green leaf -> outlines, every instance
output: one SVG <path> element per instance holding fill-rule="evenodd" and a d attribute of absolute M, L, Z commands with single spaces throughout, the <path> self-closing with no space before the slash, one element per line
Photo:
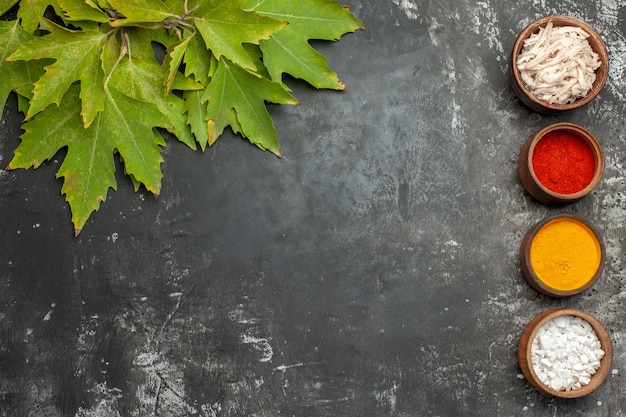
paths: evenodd
<path fill-rule="evenodd" d="M 4 15 L 6 13 L 16 4 L 17 4 L 19 0 L 0 0 L 0 16 Z"/>
<path fill-rule="evenodd" d="M 276 131 L 267 108 L 268 103 L 298 104 L 281 79 L 285 73 L 303 79 L 319 88 L 343 88 L 337 76 L 329 69 L 325 58 L 308 44 L 311 39 L 336 40 L 346 33 L 363 27 L 361 22 L 333 0 L 21 0 L 0 0 L 0 11 L 17 5 L 18 19 L 12 22 L 0 21 L 0 104 L 4 105 L 10 92 L 18 91 L 18 108 L 26 114 L 21 141 L 7 169 L 36 168 L 63 149 L 67 152 L 56 175 L 63 179 L 62 191 L 70 207 L 75 233 L 80 233 L 92 213 L 97 211 L 111 189 L 116 190 L 116 154 L 135 190 L 142 186 L 154 194 L 160 193 L 162 150 L 166 143 L 165 129 L 190 147 L 204 150 L 215 142 L 227 127 L 260 148 L 281 156 Z"/>
<path fill-rule="evenodd" d="M 242 6 L 245 10 L 254 11 L 258 14 L 287 21 L 289 25 L 282 30 L 272 35 L 270 39 L 261 41 L 260 45 L 263 52 L 263 61 L 274 81 L 281 82 L 283 73 L 287 73 L 296 78 L 303 79 L 316 88 L 322 88 L 342 90 L 346 86 L 339 81 L 337 74 L 329 69 L 326 58 L 315 50 L 309 43 L 309 39 L 326 40 L 338 40 L 343 34 L 363 28 L 363 24 L 345 8 L 335 1 L 323 0 L 250 0 Z"/>
<path fill-rule="evenodd" d="M 187 118 L 187 122 L 193 134 L 199 143 L 203 151 L 204 151 L 209 141 L 207 109 L 206 105 L 202 100 L 202 91 L 197 90 L 195 91 L 185 91 L 183 96 L 184 98 L 184 107 Z"/>
<path fill-rule="evenodd" d="M 184 118 L 185 109 L 183 100 L 170 92 L 164 94 L 163 80 L 167 78 L 168 72 L 166 67 L 153 63 L 149 63 L 135 58 L 122 60 L 111 76 L 110 82 L 116 89 L 133 98 L 142 102 L 154 104 L 164 116 L 163 127 L 192 149 L 195 149 L 195 140 Z M 193 85 L 186 85 L 187 88 Z"/>
<path fill-rule="evenodd" d="M 20 27 L 18 19 L 11 21 L 0 21 L 0 74 L 3 74 L 0 78 L 0 113 L 4 107 L 7 97 L 12 90 L 18 91 L 22 95 L 29 96 L 32 83 L 40 77 L 44 71 L 38 63 L 33 61 L 7 62 L 6 58 L 16 50 L 21 45 L 31 40 L 34 37 Z"/>
<path fill-rule="evenodd" d="M 57 0 L 66 20 L 74 22 L 81 21 L 86 21 L 104 23 L 109 22 L 109 16 L 105 13 L 97 6 L 88 2 L 81 0 Z"/>
<path fill-rule="evenodd" d="M 58 6 L 55 0 L 20 0 L 20 5 L 18 11 L 17 16 L 21 21 L 22 26 L 28 33 L 34 33 L 37 29 L 46 9 L 50 6 L 57 8 Z"/>
<path fill-rule="evenodd" d="M 19 94 L 17 96 L 18 101 L 17 103 L 18 107 L 18 111 L 24 113 L 24 115 L 27 110 L 29 105 L 29 99 L 23 95 Z"/>
<path fill-rule="evenodd" d="M 7 59 L 8 61 L 29 60 L 47 58 L 54 58 L 56 62 L 45 67 L 46 72 L 35 84 L 29 110 L 26 116 L 27 120 L 53 103 L 58 105 L 61 99 L 71 84 L 77 81 L 81 81 L 81 99 L 83 103 L 82 115 L 85 126 L 89 125 L 103 106 L 103 75 L 100 60 L 103 45 L 106 41 L 106 34 L 92 31 L 72 31 L 52 23 L 48 23 L 51 33 L 40 38 L 36 38 L 21 46 Z"/>
<path fill-rule="evenodd" d="M 184 60 L 185 65 L 184 74 L 188 77 L 193 76 L 197 82 L 205 86 L 209 84 L 209 79 L 212 75 L 212 73 L 217 66 L 217 62 L 215 56 L 208 51 L 201 37 L 195 34 L 189 36 L 189 41 L 185 51 Z"/>
<path fill-rule="evenodd" d="M 119 151 L 126 172 L 155 194 L 160 192 L 161 174 L 160 165 L 162 161 L 160 146 L 155 142 L 153 128 L 162 125 L 163 116 L 156 107 L 130 98 L 113 89 L 107 89 L 105 95 L 105 107 L 89 127 L 84 129 L 81 122 L 81 106 L 78 89 L 75 84 L 70 88 L 58 107 L 53 107 L 24 124 L 24 133 L 8 169 L 37 167 L 54 156 L 61 148 L 67 148 L 67 153 L 57 175 L 65 180 L 61 190 L 70 206 L 76 236 L 81 231 L 92 212 L 97 211 L 101 202 L 105 201 L 109 188 L 116 189 L 114 154 Z"/>
<path fill-rule="evenodd" d="M 207 48 L 218 58 L 224 56 L 235 64 L 247 69 L 256 70 L 254 62 L 248 54 L 242 44 L 249 43 L 258 45 L 260 40 L 267 39 L 274 33 L 286 26 L 285 22 L 261 16 L 256 13 L 244 11 L 240 8 L 244 0 L 219 1 L 205 1 L 194 15 L 193 22 L 204 40 Z"/>
<path fill-rule="evenodd" d="M 98 7 L 102 9 L 107 9 L 111 10 L 113 8 L 112 7 L 107 0 L 85 0 L 86 3 L 93 7 Z"/>
<path fill-rule="evenodd" d="M 100 8 L 104 9 L 106 7 L 101 2 L 94 0 L 84 0 L 85 4 L 89 5 L 91 7 L 96 8 Z"/>
<path fill-rule="evenodd" d="M 126 172 L 132 175 L 149 191 L 157 196 L 160 192 L 162 174 L 159 166 L 162 161 L 160 143 L 155 142 L 156 136 L 152 129 L 156 127 L 168 128 L 165 115 L 154 105 L 136 100 L 110 87 L 107 91 L 107 99 L 104 111 L 100 117 L 103 130 L 111 139 L 113 145 L 112 149 L 116 149 L 123 159 Z"/>
<path fill-rule="evenodd" d="M 159 23 L 176 16 L 165 3 L 159 0 L 108 0 L 108 2 L 117 12 L 122 14 L 125 18 L 116 20 L 111 22 L 111 26 L 125 26 L 149 23 Z"/>
<path fill-rule="evenodd" d="M 183 61 L 184 56 L 188 47 L 191 38 L 188 37 L 170 46 L 170 50 L 168 55 L 169 59 L 169 72 L 165 80 L 166 92 L 167 94 L 171 91 L 174 80 L 179 72 L 180 67 Z"/>
<path fill-rule="evenodd" d="M 258 76 L 222 58 L 211 82 L 206 90 L 203 100 L 208 102 L 207 112 L 206 116 L 209 120 L 208 129 L 208 145 L 213 144 L 222 133 L 226 126 L 231 126 L 238 130 L 254 144 L 260 148 L 281 156 L 276 132 L 264 102 L 283 104 L 298 104 L 297 100 L 291 95 L 279 84 Z"/>
<path fill-rule="evenodd" d="M 148 62 L 157 62 L 155 55 L 155 49 L 154 44 L 168 45 L 177 39 L 169 35 L 165 29 L 149 29 L 141 27 L 127 27 L 129 28 L 116 29 L 118 36 L 110 36 L 104 51 L 105 56 L 102 56 L 102 63 L 106 74 L 110 72 L 121 52 L 120 37 L 125 37 L 127 52 L 131 57 L 137 57 L 142 60 Z"/>
<path fill-rule="evenodd" d="M 98 209 L 101 202 L 105 200 L 109 188 L 116 189 L 114 158 L 108 136 L 105 136 L 99 124 L 95 124 L 86 131 L 83 127 L 80 114 L 81 108 L 77 86 L 73 86 L 58 107 L 53 107 L 23 125 L 25 132 L 21 137 L 21 142 L 15 151 L 14 156 L 7 169 L 37 167 L 54 156 L 61 149 L 67 147 L 67 154 L 56 176 L 65 178 L 62 191 L 69 203 L 76 234 L 80 232 L 90 214 Z"/>

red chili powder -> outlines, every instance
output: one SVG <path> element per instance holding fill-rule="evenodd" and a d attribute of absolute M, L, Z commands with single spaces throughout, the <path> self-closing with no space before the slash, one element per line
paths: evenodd
<path fill-rule="evenodd" d="M 589 145 L 579 136 L 572 131 L 550 131 L 536 144 L 532 158 L 532 164 L 534 172 L 541 184 L 551 191 L 562 194 L 572 194 L 582 190 L 590 183 L 594 175 L 595 167 L 594 155 Z"/>

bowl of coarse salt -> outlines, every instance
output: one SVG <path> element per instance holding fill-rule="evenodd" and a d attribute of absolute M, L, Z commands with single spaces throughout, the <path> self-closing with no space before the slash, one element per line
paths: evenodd
<path fill-rule="evenodd" d="M 588 313 L 573 309 L 552 309 L 539 314 L 525 328 L 520 338 L 518 352 L 519 365 L 526 380 L 543 393 L 562 398 L 578 398 L 592 393 L 604 382 L 610 371 L 613 353 L 611 340 L 607 331 L 599 321 Z"/>
<path fill-rule="evenodd" d="M 549 15 L 533 21 L 522 30 L 514 43 L 509 62 L 509 71 L 513 90 L 523 103 L 533 110 L 544 114 L 555 114 L 574 110 L 586 105 L 596 98 L 607 82 L 609 70 L 609 57 L 606 44 L 596 30 L 585 22 L 575 17 L 563 15 Z"/>

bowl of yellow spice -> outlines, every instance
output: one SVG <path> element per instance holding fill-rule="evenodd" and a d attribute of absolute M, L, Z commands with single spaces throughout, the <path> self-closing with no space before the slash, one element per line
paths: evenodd
<path fill-rule="evenodd" d="M 605 246 L 599 231 L 588 221 L 579 216 L 572 214 L 556 214 L 545 218 L 533 226 L 522 239 L 519 256 L 522 275 L 531 287 L 540 293 L 551 297 L 562 298 L 578 294 L 590 288 L 600 277 L 604 267 L 605 259 Z"/>

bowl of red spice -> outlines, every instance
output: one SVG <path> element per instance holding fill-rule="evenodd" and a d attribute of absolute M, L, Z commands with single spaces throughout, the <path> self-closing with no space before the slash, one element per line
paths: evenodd
<path fill-rule="evenodd" d="M 585 106 L 597 97 L 607 82 L 609 70 L 609 54 L 605 43 L 598 32 L 587 23 L 573 16 L 561 15 L 549 15 L 533 21 L 522 30 L 514 43 L 509 62 L 509 72 L 512 89 L 524 104 L 534 111 L 547 114 L 554 114 L 571 111 Z"/>
<path fill-rule="evenodd" d="M 530 195 L 542 203 L 550 205 L 561 205 L 575 202 L 583 198 L 596 188 L 601 179 L 604 169 L 604 158 L 602 148 L 594 135 L 583 127 L 573 123 L 563 122 L 550 125 L 530 135 L 521 147 L 518 162 L 518 175 L 523 186 Z"/>
<path fill-rule="evenodd" d="M 577 309 L 558 308 L 544 311 L 536 316 L 527 324 L 520 337 L 518 347 L 518 359 L 520 368 L 526 380 L 541 392 L 556 397 L 568 399 L 579 398 L 590 394 L 599 388 L 606 379 L 612 366 L 613 350 L 610 335 L 600 321 L 588 313 Z"/>

